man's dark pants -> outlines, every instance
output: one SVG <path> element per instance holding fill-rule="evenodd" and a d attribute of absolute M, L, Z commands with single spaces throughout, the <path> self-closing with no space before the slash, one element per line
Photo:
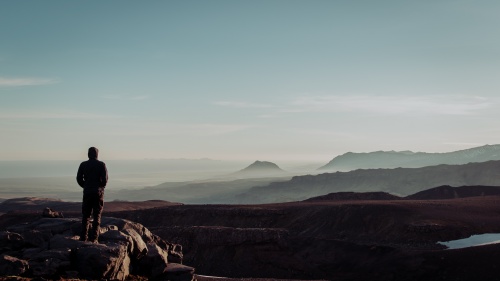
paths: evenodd
<path fill-rule="evenodd" d="M 99 229 L 104 202 L 104 191 L 97 190 L 95 191 L 84 191 L 82 206 L 82 231 L 80 237 L 80 241 L 87 241 L 96 242 L 98 238 L 99 234 Z M 93 220 L 92 225 L 90 225 L 90 218 L 92 214 Z"/>

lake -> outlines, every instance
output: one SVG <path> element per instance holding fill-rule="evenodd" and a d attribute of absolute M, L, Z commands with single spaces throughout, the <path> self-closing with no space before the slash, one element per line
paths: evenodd
<path fill-rule="evenodd" d="M 437 243 L 443 245 L 451 249 L 457 249 L 484 245 L 500 243 L 500 233 L 489 233 L 485 234 L 473 235 L 467 238 L 456 240 L 449 241 L 445 242 L 439 242 Z"/>

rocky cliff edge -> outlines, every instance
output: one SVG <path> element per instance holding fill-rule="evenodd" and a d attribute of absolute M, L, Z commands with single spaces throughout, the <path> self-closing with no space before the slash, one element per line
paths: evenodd
<path fill-rule="evenodd" d="M 72 279 L 76 278 L 98 280 L 123 280 L 128 279 L 132 276 L 142 277 L 152 280 L 164 280 L 189 281 L 194 280 L 194 268 L 182 265 L 182 247 L 165 241 L 150 232 L 146 227 L 128 220 L 109 217 L 102 217 L 99 243 L 82 242 L 78 240 L 81 227 L 81 220 L 70 218 L 42 218 L 30 223 L 11 226 L 5 231 L 0 231 L 0 276 L 21 276 L 31 278 L 58 279 L 65 278 Z"/>

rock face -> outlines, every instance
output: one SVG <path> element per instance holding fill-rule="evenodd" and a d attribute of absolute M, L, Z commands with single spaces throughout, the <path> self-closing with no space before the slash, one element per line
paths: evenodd
<path fill-rule="evenodd" d="M 275 277 L 280 274 L 287 277 L 293 277 L 294 265 L 287 262 L 292 259 L 288 250 L 289 232 L 284 229 L 256 228 L 239 228 L 216 226 L 203 226 L 181 227 L 175 226 L 173 227 L 160 227 L 155 229 L 155 233 L 177 243 L 181 243 L 186 246 L 186 260 L 193 264 L 197 264 L 197 271 L 201 274 L 235 277 L 242 276 L 260 278 Z M 275 267 L 277 261 L 281 262 L 278 275 Z"/>
<path fill-rule="evenodd" d="M 194 269 L 180 264 L 183 258 L 181 246 L 166 242 L 140 224 L 122 219 L 107 217 L 102 217 L 101 230 L 98 243 L 83 242 L 78 240 L 81 226 L 81 222 L 77 219 L 63 218 L 42 218 L 31 223 L 11 226 L 5 231 L 0 232 L 0 276 L 14 276 L 37 277 L 53 279 L 60 278 L 80 278 L 98 280 L 123 280 L 131 274 L 146 277 L 150 280 L 193 280 Z"/>

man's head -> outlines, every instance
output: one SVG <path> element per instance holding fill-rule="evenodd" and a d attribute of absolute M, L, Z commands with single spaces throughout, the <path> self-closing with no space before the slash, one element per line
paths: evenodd
<path fill-rule="evenodd" d="M 91 159 L 97 159 L 98 157 L 98 149 L 94 147 L 90 147 L 88 150 L 88 158 Z"/>

